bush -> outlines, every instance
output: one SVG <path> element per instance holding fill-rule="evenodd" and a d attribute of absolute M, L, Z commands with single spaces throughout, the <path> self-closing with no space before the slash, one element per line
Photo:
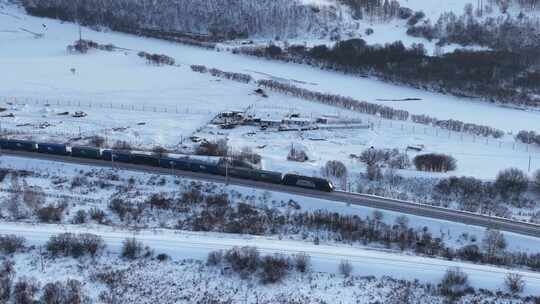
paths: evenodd
<path fill-rule="evenodd" d="M 540 189 L 540 170 L 538 170 L 534 173 L 533 180 L 533 181 L 537 188 Z"/>
<path fill-rule="evenodd" d="M 223 259 L 223 253 L 220 249 L 219 251 L 213 251 L 208 254 L 207 261 L 207 265 L 212 266 L 216 266 L 221 264 Z"/>
<path fill-rule="evenodd" d="M 13 288 L 13 304 L 32 304 L 35 300 L 35 296 L 39 289 L 37 282 L 36 281 L 23 277 L 22 276 L 15 284 Z"/>
<path fill-rule="evenodd" d="M 449 268 L 445 274 L 439 285 L 439 290 L 442 295 L 452 300 L 457 299 L 464 295 L 469 286 L 468 285 L 468 276 L 458 268 Z"/>
<path fill-rule="evenodd" d="M 57 223 L 61 221 L 63 217 L 64 206 L 59 206 L 49 205 L 49 206 L 38 209 L 37 214 L 38 217 L 41 222 L 50 223 Z"/>
<path fill-rule="evenodd" d="M 379 166 L 380 165 L 373 164 L 375 165 L 368 165 L 366 168 L 366 172 L 367 178 L 371 181 L 379 180 L 383 177 L 382 172 Z"/>
<path fill-rule="evenodd" d="M 238 273 L 242 276 L 246 276 L 255 272 L 257 268 L 259 261 L 259 253 L 257 249 L 253 247 L 244 247 L 240 248 L 235 246 L 233 249 L 229 250 L 225 253 L 225 259 L 230 265 L 233 270 Z"/>
<path fill-rule="evenodd" d="M 526 191 L 527 191 L 529 181 L 527 175 L 522 171 L 516 168 L 509 168 L 498 173 L 494 186 L 496 187 L 497 191 L 499 191 L 502 197 L 507 198 L 513 196 L 518 197 Z"/>
<path fill-rule="evenodd" d="M 121 253 L 122 257 L 133 260 L 142 257 L 144 248 L 142 243 L 138 241 L 134 238 L 129 238 L 125 240 L 124 240 Z"/>
<path fill-rule="evenodd" d="M 352 274 L 353 268 L 352 264 L 347 260 L 342 260 L 339 265 L 339 267 L 338 269 L 341 274 L 346 277 L 348 277 Z"/>
<path fill-rule="evenodd" d="M 58 282 L 53 283 L 49 283 L 44 286 L 43 291 L 41 298 L 41 303 L 48 304 L 74 304 L 83 303 L 82 285 L 79 281 L 70 279 L 66 283 Z"/>
<path fill-rule="evenodd" d="M 415 166 L 417 170 L 421 171 L 436 172 L 443 172 L 452 171 L 457 169 L 456 160 L 451 156 L 443 154 L 438 154 L 433 153 L 429 154 L 420 155 L 416 156 L 413 161 Z"/>
<path fill-rule="evenodd" d="M 15 235 L 0 235 L 0 252 L 4 253 L 5 254 L 12 254 L 23 249 L 24 247 L 25 240 L 23 237 L 19 237 Z"/>
<path fill-rule="evenodd" d="M 86 223 L 87 219 L 87 214 L 85 210 L 78 210 L 72 220 L 72 223 L 75 224 L 82 224 Z"/>
<path fill-rule="evenodd" d="M 289 267 L 289 261 L 284 255 L 276 254 L 272 256 L 266 256 L 262 258 L 261 265 L 262 270 L 260 274 L 261 280 L 263 284 L 274 283 L 281 281 L 287 274 Z"/>
<path fill-rule="evenodd" d="M 91 219 L 94 220 L 99 223 L 103 223 L 105 219 L 106 215 L 104 211 L 95 207 L 90 209 L 89 214 Z"/>
<path fill-rule="evenodd" d="M 12 288 L 12 282 L 14 275 L 15 277 L 15 272 L 14 263 L 8 260 L 4 260 L 0 265 L 0 303 L 7 303 L 10 297 Z"/>
<path fill-rule="evenodd" d="M 311 266 L 311 260 L 310 256 L 304 253 L 299 253 L 301 254 L 294 255 L 293 260 L 295 269 L 299 272 L 303 273 L 308 272 Z"/>
<path fill-rule="evenodd" d="M 521 293 L 524 289 L 525 285 L 525 281 L 523 280 L 523 276 L 517 273 L 508 273 L 505 280 L 505 284 L 509 291 L 513 294 L 517 294 Z"/>
<path fill-rule="evenodd" d="M 337 177 L 338 178 L 342 177 L 347 176 L 347 169 L 346 167 L 343 163 L 339 161 L 334 160 L 332 161 L 328 161 L 323 169 L 323 172 L 325 176 Z"/>
<path fill-rule="evenodd" d="M 91 234 L 81 234 L 63 233 L 50 238 L 46 245 L 46 248 L 52 256 L 70 256 L 76 258 L 86 255 L 93 257 L 98 256 L 105 247 L 104 241 L 99 236 Z"/>
<path fill-rule="evenodd" d="M 158 261 L 163 262 L 167 260 L 169 260 L 170 257 L 167 254 L 161 253 L 157 255 L 156 258 Z"/>

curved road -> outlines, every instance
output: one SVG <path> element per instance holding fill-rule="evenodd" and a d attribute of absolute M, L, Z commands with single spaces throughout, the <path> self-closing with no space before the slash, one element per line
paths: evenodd
<path fill-rule="evenodd" d="M 296 195 L 346 203 L 407 214 L 437 219 L 484 227 L 536 237 L 540 237 L 540 225 L 536 224 L 511 220 L 503 218 L 487 216 L 473 213 L 432 206 L 368 195 L 337 191 L 332 193 L 323 192 L 312 190 L 234 178 L 227 178 L 222 176 L 161 168 L 98 160 L 75 158 L 68 156 L 61 156 L 28 152 L 1 150 L 2 154 L 11 156 L 84 165 L 96 166 L 149 173 L 172 175 L 210 182 L 221 183 L 228 183 L 233 185 L 291 194 Z"/>

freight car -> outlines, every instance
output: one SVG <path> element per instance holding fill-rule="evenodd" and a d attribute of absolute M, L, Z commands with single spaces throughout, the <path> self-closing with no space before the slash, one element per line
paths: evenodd
<path fill-rule="evenodd" d="M 283 174 L 279 172 L 252 169 L 235 166 L 230 166 L 226 167 L 222 164 L 218 164 L 197 159 L 183 158 L 173 158 L 165 157 L 161 158 L 154 154 L 146 154 L 135 151 L 129 151 L 113 150 L 107 149 L 103 150 L 96 148 L 75 146 L 70 148 L 66 145 L 62 144 L 44 143 L 37 143 L 32 141 L 0 139 L 0 148 L 8 150 L 12 150 L 43 153 L 117 162 L 128 163 L 187 171 L 204 173 L 225 176 L 226 175 L 237 178 L 290 186 L 329 192 L 334 191 L 334 185 L 329 181 L 321 178 L 311 177 L 294 174 Z"/>

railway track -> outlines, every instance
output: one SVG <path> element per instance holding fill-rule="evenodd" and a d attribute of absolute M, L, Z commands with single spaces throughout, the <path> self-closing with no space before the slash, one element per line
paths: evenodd
<path fill-rule="evenodd" d="M 148 173 L 179 176 L 203 181 L 240 186 L 284 193 L 338 202 L 396 212 L 406 214 L 489 228 L 535 237 L 540 237 L 540 225 L 532 223 L 516 221 L 509 219 L 478 214 L 474 213 L 433 206 L 369 195 L 338 191 L 330 193 L 275 184 L 208 174 L 146 166 L 99 160 L 75 158 L 68 156 L 62 156 L 29 152 L 1 150 L 3 155 L 83 165 L 96 166 Z"/>

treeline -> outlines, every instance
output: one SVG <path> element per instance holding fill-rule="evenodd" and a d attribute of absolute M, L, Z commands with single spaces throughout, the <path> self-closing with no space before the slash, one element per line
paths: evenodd
<path fill-rule="evenodd" d="M 516 139 L 526 144 L 533 144 L 540 145 L 540 134 L 539 134 L 534 131 L 528 131 L 522 130 L 516 135 Z"/>
<path fill-rule="evenodd" d="M 507 50 L 536 49 L 540 46 L 540 42 L 539 21 L 537 17 L 529 17 L 522 13 L 515 17 L 508 15 L 495 17 L 477 18 L 473 12 L 472 6 L 468 5 L 465 9 L 465 13 L 458 17 L 452 12 L 442 14 L 434 25 L 429 20 L 410 27 L 406 34 L 417 37 L 423 37 L 429 40 L 438 39 L 437 45 L 442 46 L 448 44 L 455 43 L 465 46 L 474 45 L 478 45 L 500 50 Z"/>
<path fill-rule="evenodd" d="M 61 19 L 67 21 L 77 21 L 85 25 L 93 25 L 106 26 L 114 30 L 131 32 L 137 29 L 149 29 L 172 32 L 181 32 L 203 34 L 218 38 L 232 39 L 237 38 L 244 38 L 251 35 L 263 35 L 269 37 L 295 37 L 299 34 L 308 33 L 323 35 L 327 34 L 330 30 L 327 26 L 329 22 L 341 20 L 341 16 L 334 10 L 323 5 L 319 6 L 292 0 L 242 0 L 238 1 L 218 0 L 186 0 L 182 1 L 168 0 L 157 1 L 149 0 L 108 1 L 94 0 L 22 0 L 23 5 L 28 13 L 39 16 Z"/>
<path fill-rule="evenodd" d="M 475 51 L 459 50 L 437 57 L 427 56 L 423 45 L 414 45 L 410 48 L 406 48 L 400 41 L 380 46 L 371 46 L 361 39 L 351 39 L 339 42 L 330 48 L 325 45 L 320 45 L 309 49 L 296 46 L 288 49 L 275 56 L 267 51 L 271 49 L 263 50 L 262 56 L 297 62 L 306 63 L 328 69 L 354 73 L 373 75 L 385 81 L 403 84 L 418 88 L 431 90 L 447 94 L 476 97 L 493 102 L 531 106 L 540 106 L 540 101 L 537 95 L 540 89 L 536 84 L 538 74 L 530 68 L 540 62 L 540 49 L 532 49 L 522 50 L 518 52 L 506 50 L 488 51 Z M 262 55 L 242 48 L 239 52 L 255 55 Z"/>
<path fill-rule="evenodd" d="M 504 135 L 504 131 L 492 127 L 463 122 L 456 120 L 441 120 L 425 115 L 410 115 L 408 111 L 396 109 L 378 104 L 357 100 L 353 98 L 344 96 L 317 92 L 273 80 L 263 80 L 256 81 L 258 85 L 281 93 L 305 99 L 362 113 L 379 116 L 386 119 L 405 121 L 409 120 L 409 116 L 413 122 L 429 125 L 453 131 L 467 133 L 480 136 L 500 138 Z"/>
<path fill-rule="evenodd" d="M 207 68 L 206 66 L 202 65 L 191 65 L 190 67 L 192 71 L 204 74 L 209 73 L 213 76 L 226 79 L 244 83 L 250 83 L 253 79 L 251 75 L 247 74 L 238 73 L 232 72 L 228 72 L 224 71 L 214 68 Z"/>
<path fill-rule="evenodd" d="M 339 2 L 347 5 L 353 10 L 353 19 L 374 19 L 389 20 L 389 19 L 404 15 L 404 11 L 406 11 L 409 9 L 402 8 L 397 0 L 339 0 Z"/>

